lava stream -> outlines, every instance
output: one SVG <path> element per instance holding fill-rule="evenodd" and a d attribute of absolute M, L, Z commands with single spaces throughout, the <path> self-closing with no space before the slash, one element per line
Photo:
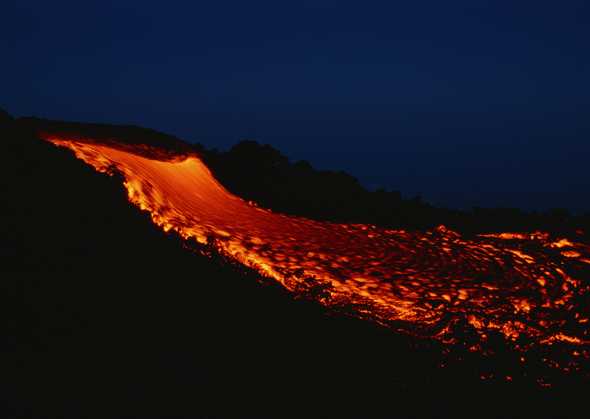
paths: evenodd
<path fill-rule="evenodd" d="M 563 238 L 552 238 L 546 233 L 518 234 L 514 233 L 484 234 L 468 239 L 442 226 L 429 232 L 412 232 L 379 228 L 371 225 L 329 223 L 274 213 L 251 204 L 231 194 L 218 182 L 197 155 L 168 158 L 149 158 L 131 149 L 102 144 L 95 141 L 48 137 L 53 144 L 71 149 L 75 155 L 101 172 L 121 174 L 131 202 L 151 214 L 152 221 L 166 231 L 174 231 L 186 239 L 193 239 L 204 244 L 213 242 L 220 252 L 279 282 L 290 291 L 298 293 L 322 290 L 314 294 L 319 302 L 328 307 L 349 306 L 359 316 L 399 330 L 444 341 L 456 341 L 452 327 L 459 319 L 473 330 L 480 342 L 484 342 L 490 333 L 501 334 L 508 344 L 521 351 L 530 346 L 546 346 L 561 343 L 573 346 L 584 363 L 590 358 L 589 309 L 583 302 L 589 299 L 590 246 Z"/>

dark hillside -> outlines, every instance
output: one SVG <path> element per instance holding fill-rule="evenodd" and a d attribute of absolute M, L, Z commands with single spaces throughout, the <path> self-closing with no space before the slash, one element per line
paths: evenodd
<path fill-rule="evenodd" d="M 213 168 L 218 179 L 234 193 L 281 212 L 326 220 L 374 224 L 392 228 L 419 229 L 432 228 L 442 224 L 467 234 L 488 231 L 530 231 L 539 230 L 574 234 L 581 228 L 585 231 L 590 231 L 590 213 L 577 216 L 572 215 L 566 210 L 557 208 L 545 213 L 526 212 L 515 208 L 475 208 L 469 211 L 464 211 L 435 207 L 423 201 L 420 197 L 406 198 L 398 191 L 388 191 L 384 190 L 370 191 L 365 188 L 352 176 L 344 172 L 317 171 L 306 161 L 291 162 L 277 150 L 268 145 L 262 145 L 254 141 L 242 141 L 227 152 L 205 152 L 209 166 Z"/>
<path fill-rule="evenodd" d="M 146 215 L 130 205 L 119 180 L 99 174 L 67 152 L 38 139 L 32 127 L 0 113 L 0 142 L 2 147 L 0 219 L 1 321 L 0 416 L 8 418 L 155 417 L 412 417 L 548 416 L 574 414 L 581 402 L 570 388 L 543 390 L 529 383 L 481 382 L 468 361 L 439 369 L 440 350 L 352 319 L 328 316 L 321 308 L 305 301 L 296 301 L 276 287 L 263 285 L 255 274 L 212 257 L 206 257 L 184 248 L 179 240 L 156 229 Z M 274 155 L 290 180 L 289 191 L 298 188 L 295 173 L 306 172 L 308 177 L 320 176 L 341 200 L 353 188 L 360 197 L 368 193 L 344 174 L 316 174 L 302 162 L 291 166 L 270 149 L 247 143 L 225 155 L 210 155 L 219 174 L 226 163 L 245 165 L 240 153 L 253 154 L 255 171 L 247 173 L 255 180 L 278 169 L 260 165 Z M 294 204 L 285 197 L 276 198 L 286 210 L 310 208 L 306 203 L 319 189 Z M 335 207 L 321 214 L 320 200 L 311 212 L 328 218 Z M 231 168 L 223 175 L 229 184 L 230 173 L 240 169 Z M 248 188 L 251 180 L 233 189 Z M 258 189 L 258 196 L 264 204 L 264 193 Z"/>
<path fill-rule="evenodd" d="M 403 197 L 401 192 L 383 190 L 369 191 L 360 184 L 356 178 L 344 172 L 315 170 L 307 161 L 292 162 L 279 151 L 268 145 L 263 145 L 253 141 L 242 141 L 226 152 L 207 149 L 200 144 L 188 144 L 175 137 L 141 127 L 78 123 L 29 118 L 19 118 L 18 124 L 36 133 L 47 132 L 75 137 L 94 138 L 112 145 L 112 138 L 131 144 L 148 144 L 158 149 L 146 150 L 145 154 L 156 153 L 162 158 L 162 149 L 170 152 L 164 156 L 196 152 L 204 159 L 220 181 L 233 193 L 279 212 L 330 221 L 376 224 L 385 227 L 409 229 L 428 229 L 442 224 L 467 234 L 484 232 L 513 231 L 528 232 L 538 230 L 573 236 L 587 235 L 590 230 L 590 212 L 580 215 L 571 214 L 557 204 L 554 210 L 546 212 L 529 212 L 514 208 L 476 208 L 466 211 L 435 207 L 418 197 Z"/>

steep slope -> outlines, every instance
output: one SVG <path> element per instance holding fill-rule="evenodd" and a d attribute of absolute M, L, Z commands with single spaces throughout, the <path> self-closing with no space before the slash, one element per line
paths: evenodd
<path fill-rule="evenodd" d="M 3 170 L 2 224 L 3 308 L 4 377 L 2 384 L 3 407 L 11 413 L 25 412 L 27 416 L 107 416 L 132 414 L 144 417 L 172 414 L 191 416 L 209 414 L 243 416 L 301 416 L 371 416 L 377 413 L 392 415 L 454 414 L 480 411 L 483 404 L 490 413 L 502 407 L 490 405 L 490 398 L 512 401 L 512 413 L 531 413 L 530 402 L 548 414 L 576 408 L 569 386 L 546 393 L 528 385 L 481 382 L 472 369 L 479 361 L 475 357 L 454 365 L 449 373 L 437 367 L 442 361 L 439 347 L 421 344 L 350 319 L 329 318 L 317 305 L 294 301 L 279 289 L 257 285 L 260 279 L 255 273 L 188 251 L 174 235 L 165 234 L 153 226 L 148 216 L 129 205 L 120 179 L 105 177 L 63 151 L 8 123 L 1 135 L 7 158 Z"/>

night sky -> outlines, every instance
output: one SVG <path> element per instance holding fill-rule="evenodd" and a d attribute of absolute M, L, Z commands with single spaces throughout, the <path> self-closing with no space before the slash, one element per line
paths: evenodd
<path fill-rule="evenodd" d="M 117 1 L 7 1 L 0 7 L 0 106 L 14 115 L 94 122 L 138 124 L 225 150 L 241 139 L 253 139 L 273 145 L 294 160 L 306 159 L 319 168 L 344 170 L 359 178 L 366 187 L 400 190 L 405 197 L 419 195 L 433 204 L 455 207 L 506 206 L 540 210 L 557 207 L 590 211 L 590 47 L 590 4 L 587 0 L 549 1 L 321 1 Z"/>

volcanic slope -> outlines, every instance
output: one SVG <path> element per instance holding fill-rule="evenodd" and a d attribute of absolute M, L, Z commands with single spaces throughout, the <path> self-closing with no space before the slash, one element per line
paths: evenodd
<path fill-rule="evenodd" d="M 573 355 L 565 362 L 548 358 L 548 364 L 565 371 L 584 370 L 588 357 L 588 308 L 580 304 L 589 292 L 587 277 L 590 260 L 590 246 L 564 238 L 553 238 L 547 233 L 516 234 L 512 233 L 483 234 L 469 240 L 441 225 L 434 231 L 409 233 L 403 230 L 388 230 L 369 225 L 328 223 L 274 213 L 234 196 L 222 187 L 196 154 L 150 158 L 121 147 L 61 138 L 46 137 L 53 144 L 71 149 L 77 156 L 100 172 L 121 175 L 130 201 L 150 214 L 153 222 L 165 231 L 174 231 L 185 239 L 193 239 L 202 245 L 211 244 L 223 255 L 276 280 L 292 293 L 315 290 L 318 302 L 330 308 L 348 306 L 355 315 L 413 334 L 455 343 L 458 339 L 454 324 L 466 324 L 478 335 L 478 341 L 469 341 L 470 350 L 486 352 L 490 332 L 500 333 L 514 349 L 525 353 L 533 347 L 559 345 L 566 346 Z"/>
<path fill-rule="evenodd" d="M 6 325 L 7 365 L 25 365 L 3 385 L 4 406 L 32 411 L 34 415 L 64 409 L 74 417 L 92 405 L 102 405 L 104 409 L 123 407 L 129 412 L 170 413 L 172 404 L 181 413 L 266 412 L 288 404 L 297 389 L 306 388 L 306 395 L 297 398 L 300 408 L 323 415 L 356 412 L 365 416 L 384 411 L 415 415 L 462 411 L 467 400 L 484 404 L 492 395 L 513 402 L 513 409 L 527 411 L 532 397 L 547 412 L 563 412 L 562 400 L 553 397 L 572 392 L 554 390 L 547 399 L 529 388 L 514 396 L 514 385 L 480 383 L 471 370 L 474 364 L 466 360 L 449 374 L 439 368 L 438 350 L 412 351 L 407 340 L 352 320 L 326 318 L 312 305 L 293 301 L 277 289 L 256 286 L 255 274 L 221 267 L 182 248 L 178 241 L 150 227 L 148 220 L 127 204 L 118 179 L 96 174 L 63 152 L 37 140 L 33 134 L 13 127 L 2 131 L 10 162 L 3 166 L 6 184 L 3 211 L 10 223 L 3 223 L 3 271 L 39 271 L 33 279 L 11 275 L 5 281 L 8 311 L 18 314 L 18 321 Z M 345 396 L 350 401 L 342 410 L 327 400 Z M 263 404 L 251 388 L 255 387 L 272 398 Z M 227 396 L 236 401 L 235 407 L 219 405 Z M 77 395 L 77 402 L 64 398 L 63 394 Z"/>

